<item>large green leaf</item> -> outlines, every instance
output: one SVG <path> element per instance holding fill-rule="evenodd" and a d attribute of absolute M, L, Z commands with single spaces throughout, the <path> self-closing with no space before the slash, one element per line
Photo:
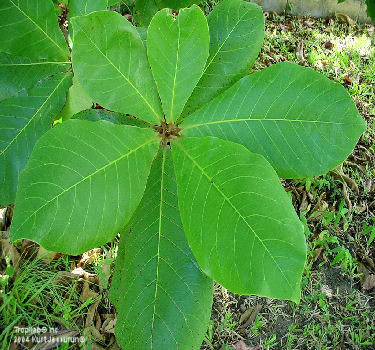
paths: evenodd
<path fill-rule="evenodd" d="M 28 161 L 31 152 L 36 142 L 46 131 L 50 129 L 54 118 L 64 105 L 66 93 L 71 83 L 72 79 L 71 74 L 60 73 L 28 91 L 25 96 L 19 96 L 4 100 L 0 104 L 0 204 L 3 205 L 14 203 L 19 175 Z"/>
<path fill-rule="evenodd" d="M 0 101 L 16 95 L 24 89 L 28 89 L 32 87 L 40 80 L 52 74 L 68 70 L 69 65 L 65 63 L 55 62 L 48 62 L 44 60 L 34 60 L 14 56 L 4 53 L 0 53 Z"/>
<path fill-rule="evenodd" d="M 353 101 L 345 89 L 313 70 L 290 63 L 280 63 L 244 78 L 186 119 L 182 126 L 186 128 L 183 133 L 190 136 L 215 136 L 242 144 L 247 147 L 250 151 L 264 155 L 281 177 L 295 178 L 319 175 L 333 168 L 345 160 L 355 146 L 360 136 L 366 127 L 366 123 L 359 114 Z"/>
<path fill-rule="evenodd" d="M 168 8 L 157 13 L 153 18 L 148 29 L 147 38 L 147 49 L 148 57 L 161 99 L 166 120 L 170 122 L 176 121 L 180 115 L 185 104 L 200 78 L 208 56 L 209 42 L 209 33 L 206 19 L 203 13 L 198 6 L 194 5 L 191 9 L 182 9 L 176 19 L 170 14 Z"/>
<path fill-rule="evenodd" d="M 240 0 L 222 0 L 213 10 L 208 17 L 208 21 L 210 33 L 210 54 L 202 77 L 187 104 L 183 114 L 185 116 L 202 106 L 246 74 L 250 72 L 252 66 L 260 51 L 263 42 L 264 34 L 264 18 L 262 10 L 258 5 Z"/>
<path fill-rule="evenodd" d="M 59 27 L 57 18 L 52 1 L 48 0 L 0 0 L 0 50 L 14 55 L 37 59 L 47 58 L 53 61 L 67 61 L 69 53 L 65 39 Z"/>
<path fill-rule="evenodd" d="M 72 254 L 78 254 L 103 244 L 111 240 L 130 218 L 142 198 L 152 161 L 157 151 L 159 141 L 152 130 L 113 124 L 105 121 L 93 122 L 78 120 L 69 120 L 47 132 L 37 143 L 27 165 L 20 178 L 10 236 L 11 239 L 27 238 L 37 242 L 48 250 Z"/>
<path fill-rule="evenodd" d="M 211 312 L 213 282 L 201 272 L 188 245 L 183 231 L 177 203 L 177 191 L 170 149 L 166 148 L 160 150 L 151 170 L 144 197 L 129 224 L 122 234 L 116 261 L 116 268 L 112 283 L 110 296 L 118 312 L 116 335 L 124 349 L 198 349 L 202 342 Z"/>
<path fill-rule="evenodd" d="M 82 86 L 91 98 L 101 105 L 111 110 L 134 115 L 149 122 L 158 124 L 162 117 L 162 112 L 159 98 L 146 55 L 146 50 L 136 29 L 124 18 L 119 14 L 112 11 L 99 11 L 86 16 L 72 18 L 74 30 L 74 44 L 72 56 L 75 75 Z"/>
<path fill-rule="evenodd" d="M 268 162 L 260 155 L 252 153 L 241 145 L 211 137 L 204 138 L 186 138 L 173 144 L 173 156 L 178 187 L 178 201 L 184 229 L 190 246 L 202 270 L 225 287 L 238 294 L 254 294 L 267 297 L 287 299 L 298 301 L 300 297 L 300 285 L 306 252 L 305 240 L 302 226 L 295 212 L 290 199 L 285 192 L 276 173 Z"/>

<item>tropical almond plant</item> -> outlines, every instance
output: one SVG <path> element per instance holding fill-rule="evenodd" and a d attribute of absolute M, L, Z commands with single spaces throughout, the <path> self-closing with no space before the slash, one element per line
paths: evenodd
<path fill-rule="evenodd" d="M 322 174 L 343 162 L 351 152 L 366 127 L 346 89 L 314 71 L 291 63 L 281 63 L 251 74 L 252 66 L 260 50 L 264 34 L 264 19 L 260 6 L 240 0 L 222 0 L 206 18 L 198 6 L 180 10 L 176 17 L 164 8 L 154 16 L 148 28 L 146 40 L 142 40 L 137 29 L 116 12 L 99 11 L 69 19 L 74 29 L 72 59 L 74 76 L 89 98 L 107 109 L 99 112 L 92 110 L 82 112 L 43 134 L 36 143 L 25 168 L 20 175 L 10 236 L 12 240 L 26 238 L 37 242 L 49 250 L 76 255 L 110 241 L 121 231 L 121 237 L 110 296 L 118 312 L 116 335 L 124 349 L 184 349 L 199 348 L 208 324 L 212 302 L 213 280 L 236 293 L 299 301 L 301 292 L 300 282 L 306 255 L 306 246 L 302 225 L 278 177 L 298 178 Z M 66 52 L 55 51 L 65 60 Z"/>

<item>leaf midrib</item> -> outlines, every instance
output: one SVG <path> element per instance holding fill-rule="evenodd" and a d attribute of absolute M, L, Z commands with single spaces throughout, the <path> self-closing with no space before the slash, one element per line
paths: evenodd
<path fill-rule="evenodd" d="M 0 152 L 0 155 L 5 153 L 13 143 L 17 140 L 19 136 L 28 126 L 31 122 L 35 120 L 36 117 L 45 105 L 50 99 L 54 94 L 56 91 L 64 81 L 66 79 L 71 76 L 69 74 L 65 74 L 61 80 L 56 86 L 43 103 L 36 111 L 26 124 L 20 130 L 5 148 L 5 149 Z"/>
<path fill-rule="evenodd" d="M 13 63 L 1 64 L 0 62 L 0 67 L 17 66 L 25 66 L 42 65 L 49 64 L 64 65 L 72 63 L 68 61 L 64 62 L 50 61 L 48 62 L 42 62 L 24 63 Z"/>
<path fill-rule="evenodd" d="M 277 267 L 290 288 L 293 289 L 293 288 L 288 279 L 279 265 L 276 261 L 267 247 L 264 243 L 262 239 L 258 236 L 256 232 L 252 227 L 247 221 L 246 219 L 238 210 L 230 200 L 221 189 L 217 186 L 215 182 L 212 181 L 212 179 L 196 161 L 190 155 L 185 149 L 182 145 L 176 142 L 175 144 L 179 147 L 192 162 L 210 182 L 213 187 L 220 193 L 226 202 L 230 204 L 230 205 L 235 211 L 246 225 L 252 232 L 254 235 L 264 248 L 265 250 L 271 258 Z"/>
<path fill-rule="evenodd" d="M 157 136 L 153 136 L 152 138 L 140 145 L 110 162 L 100 168 L 97 169 L 92 173 L 79 180 L 79 181 L 73 184 L 49 200 L 28 216 L 18 228 L 19 231 L 23 225 L 33 216 L 50 203 L 58 198 L 73 188 L 100 172 L 104 170 L 108 167 L 129 156 L 141 148 L 144 147 L 154 141 L 159 137 Z"/>
<path fill-rule="evenodd" d="M 319 120 L 307 120 L 297 119 L 275 118 L 268 118 L 264 119 L 258 118 L 239 118 L 237 119 L 220 120 L 216 121 L 202 123 L 192 124 L 183 127 L 184 130 L 196 127 L 212 125 L 226 123 L 244 122 L 249 121 L 263 122 L 266 121 L 280 122 L 303 123 L 308 123 L 325 124 L 342 125 L 346 125 L 348 124 L 329 121 Z"/>
<path fill-rule="evenodd" d="M 177 19 L 178 37 L 177 41 L 176 60 L 175 70 L 174 75 L 172 91 L 171 104 L 169 120 L 171 124 L 173 121 L 173 113 L 174 105 L 175 93 L 177 76 L 179 59 L 180 41 L 180 37 L 181 33 L 179 19 L 180 21 L 180 16 L 178 16 Z"/>
<path fill-rule="evenodd" d="M 49 39 L 63 54 L 64 58 L 65 57 L 67 56 L 67 52 L 59 45 L 58 45 L 56 41 L 54 40 L 30 17 L 18 6 L 12 1 L 14 0 L 9 0 L 13 5 L 16 8 L 30 21 Z"/>
<path fill-rule="evenodd" d="M 155 291 L 153 303 L 153 310 L 151 328 L 151 349 L 155 348 L 154 347 L 154 326 L 156 311 L 156 302 L 158 290 L 159 273 L 160 259 L 160 252 L 162 220 L 163 200 L 164 173 L 165 165 L 165 149 L 163 149 L 163 153 L 161 173 L 160 194 L 159 218 L 158 231 L 157 255 L 156 271 L 155 286 Z"/>

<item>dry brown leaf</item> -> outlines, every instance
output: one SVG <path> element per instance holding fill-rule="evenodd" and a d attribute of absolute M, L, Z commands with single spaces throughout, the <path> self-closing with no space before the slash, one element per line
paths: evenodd
<path fill-rule="evenodd" d="M 308 207 L 309 203 L 307 195 L 305 191 L 303 191 L 302 196 L 301 202 L 299 207 L 299 211 L 305 211 Z"/>
<path fill-rule="evenodd" d="M 99 294 L 95 292 L 91 289 L 89 288 L 89 284 L 87 280 L 85 280 L 83 286 L 82 291 L 80 296 L 80 300 L 83 302 L 84 302 L 91 298 L 94 299 L 95 299 L 99 297 Z"/>
<path fill-rule="evenodd" d="M 89 334 L 95 338 L 99 340 L 103 341 L 105 340 L 103 336 L 94 326 L 90 326 L 85 328 L 84 331 L 85 334 Z"/>
<path fill-rule="evenodd" d="M 5 231 L 6 229 L 6 216 L 7 208 L 0 208 L 0 231 Z"/>
<path fill-rule="evenodd" d="M 350 177 L 343 173 L 342 165 L 331 171 L 330 170 L 330 174 L 336 179 L 346 183 L 352 190 L 354 192 L 358 195 L 360 194 L 359 189 L 357 183 L 352 179 Z"/>
<path fill-rule="evenodd" d="M 96 312 L 95 317 L 95 328 L 99 331 L 101 330 L 102 324 L 101 318 L 98 312 L 97 314 Z"/>
<path fill-rule="evenodd" d="M 82 256 L 78 264 L 78 267 L 83 266 L 87 263 L 91 263 L 92 262 L 100 256 L 101 252 L 101 248 L 94 248 L 82 254 Z"/>
<path fill-rule="evenodd" d="M 120 346 L 118 345 L 116 341 L 113 341 L 113 344 L 107 349 L 110 350 L 121 350 Z"/>
<path fill-rule="evenodd" d="M 110 263 L 112 256 L 112 252 L 113 251 L 109 250 L 106 256 L 103 264 L 101 270 L 102 271 L 101 278 L 99 278 L 99 285 L 101 291 L 103 288 L 107 288 L 109 279 L 111 274 L 111 263 Z"/>
<path fill-rule="evenodd" d="M 256 317 L 259 313 L 261 309 L 264 306 L 261 304 L 257 304 L 257 305 L 253 307 L 251 313 L 250 312 L 246 321 L 241 327 L 242 328 L 246 328 L 250 326 L 254 321 Z M 245 320 L 244 318 L 243 323 Z M 246 311 L 245 312 L 246 314 Z"/>
<path fill-rule="evenodd" d="M 94 325 L 94 318 L 96 311 L 101 299 L 101 296 L 97 293 L 90 289 L 89 286 L 88 281 L 85 281 L 82 290 L 80 297 L 80 301 L 84 302 L 91 298 L 95 300 L 95 302 L 89 306 L 87 313 L 85 322 L 85 326 L 86 328 L 90 327 Z"/>
<path fill-rule="evenodd" d="M 71 284 L 73 280 L 77 280 L 79 277 L 79 276 L 70 272 L 66 271 L 58 271 L 54 279 L 54 284 L 58 284 L 67 285 Z"/>
<path fill-rule="evenodd" d="M 375 269 L 375 264 L 372 258 L 370 258 L 364 249 L 360 247 L 359 246 L 356 253 L 358 257 L 370 267 L 373 269 Z"/>
<path fill-rule="evenodd" d="M 243 324 L 250 316 L 254 308 L 255 307 L 251 307 L 246 310 L 246 311 L 242 313 L 240 317 L 239 324 Z"/>
<path fill-rule="evenodd" d="M 323 252 L 324 248 L 321 247 L 319 248 L 314 249 L 313 258 L 313 262 L 314 262 L 320 257 L 322 252 Z"/>
<path fill-rule="evenodd" d="M 1 239 L 0 242 L 1 254 L 1 258 L 5 259 L 7 255 L 10 255 L 15 274 L 17 273 L 20 263 L 20 259 L 21 257 L 17 249 L 14 245 L 9 242 L 9 238 L 5 239 Z"/>
<path fill-rule="evenodd" d="M 369 270 L 367 268 L 362 262 L 358 262 L 357 265 L 357 270 L 358 274 L 361 274 L 360 283 L 363 288 L 363 285 L 370 274 Z"/>
<path fill-rule="evenodd" d="M 80 277 L 84 277 L 87 281 L 88 280 L 92 281 L 91 280 L 96 278 L 96 275 L 89 273 L 81 268 L 82 267 L 79 267 L 72 270 L 72 274 L 74 274 Z"/>
<path fill-rule="evenodd" d="M 297 51 L 296 54 L 300 61 L 303 62 L 305 61 L 304 50 L 304 40 L 302 40 L 298 43 L 297 47 Z"/>
<path fill-rule="evenodd" d="M 23 241 L 22 239 L 21 253 L 22 255 L 25 259 L 34 258 L 36 257 L 39 246 L 34 242 L 26 239 L 24 239 Z"/>
<path fill-rule="evenodd" d="M 243 340 L 240 340 L 238 341 L 232 345 L 233 349 L 238 350 L 261 350 L 264 348 L 261 346 L 251 347 L 247 345 L 246 344 Z"/>
<path fill-rule="evenodd" d="M 374 288 L 375 286 L 375 275 L 373 274 L 371 274 L 366 277 L 362 285 L 362 290 L 367 291 L 368 291 Z"/>
<path fill-rule="evenodd" d="M 355 23 L 355 21 L 347 15 L 343 13 L 337 13 L 336 16 L 340 22 L 345 23 L 349 25 L 354 25 Z"/>
<path fill-rule="evenodd" d="M 370 192 L 372 188 L 373 182 L 371 178 L 369 179 L 367 179 L 364 184 L 364 189 L 368 192 Z"/>
<path fill-rule="evenodd" d="M 39 258 L 48 264 L 49 263 L 55 259 L 61 256 L 61 254 L 56 252 L 46 250 L 46 249 L 41 246 L 40 245 L 38 250 L 37 257 L 38 258 Z"/>
<path fill-rule="evenodd" d="M 108 319 L 104 321 L 101 329 L 103 333 L 110 333 L 114 334 L 116 322 L 117 322 L 117 319 Z"/>
<path fill-rule="evenodd" d="M 305 26 L 311 27 L 317 22 L 314 20 L 306 20 L 305 22 L 304 20 L 302 24 Z"/>
<path fill-rule="evenodd" d="M 317 212 L 318 213 L 314 215 L 313 219 L 316 220 L 320 219 L 320 218 L 326 210 L 328 208 L 328 204 L 326 201 L 322 200 L 318 200 L 317 204 L 314 207 L 311 213 L 312 213 L 310 216 L 315 212 Z"/>

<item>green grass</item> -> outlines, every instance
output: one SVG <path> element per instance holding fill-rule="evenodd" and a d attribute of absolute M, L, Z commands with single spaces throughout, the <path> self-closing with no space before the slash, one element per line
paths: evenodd
<path fill-rule="evenodd" d="M 78 291 L 78 279 L 66 279 L 64 276 L 64 271 L 69 271 L 69 258 L 65 256 L 53 262 L 49 265 L 45 264 L 42 259 L 31 259 L 24 262 L 19 270 L 13 283 L 4 283 L 0 295 L 1 304 L 0 309 L 0 329 L 3 329 L 0 338 L 1 350 L 7 349 L 12 340 L 18 335 L 22 336 L 24 334 L 16 333 L 15 327 L 32 328 L 61 329 L 80 330 L 79 321 L 85 318 L 88 306 L 92 304 L 96 300 L 90 299 L 84 302 L 80 301 L 80 297 Z M 73 344 L 67 348 L 68 345 L 63 345 L 68 349 L 73 349 Z"/>

